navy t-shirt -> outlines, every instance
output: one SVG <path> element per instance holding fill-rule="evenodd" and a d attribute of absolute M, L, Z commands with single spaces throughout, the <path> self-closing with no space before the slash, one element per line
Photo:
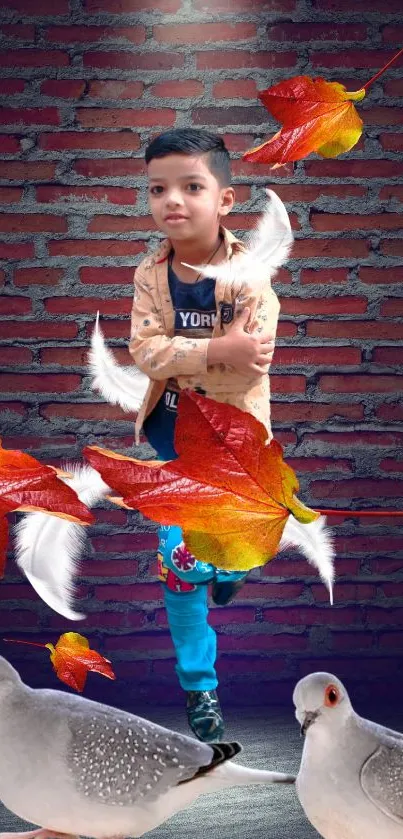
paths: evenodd
<path fill-rule="evenodd" d="M 175 336 L 179 336 L 191 338 L 210 338 L 216 318 L 215 285 L 215 279 L 207 277 L 195 283 L 186 283 L 180 280 L 168 262 L 168 279 L 170 292 L 175 313 Z M 174 436 L 177 413 L 177 408 L 180 389 L 175 379 L 169 379 L 165 391 L 155 407 L 144 423 L 144 432 L 149 442 L 156 451 L 159 457 L 165 460 L 171 460 L 177 457 L 174 447 Z"/>

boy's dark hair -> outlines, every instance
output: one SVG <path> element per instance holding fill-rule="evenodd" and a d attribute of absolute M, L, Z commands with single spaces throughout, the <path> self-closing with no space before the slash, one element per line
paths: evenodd
<path fill-rule="evenodd" d="M 178 128 L 166 131 L 160 134 L 151 141 L 145 150 L 145 160 L 147 164 L 154 158 L 159 158 L 174 153 L 189 155 L 196 155 L 207 154 L 208 168 L 223 188 L 231 184 L 230 158 L 229 153 L 221 136 L 209 132 L 202 129 L 186 128 Z"/>

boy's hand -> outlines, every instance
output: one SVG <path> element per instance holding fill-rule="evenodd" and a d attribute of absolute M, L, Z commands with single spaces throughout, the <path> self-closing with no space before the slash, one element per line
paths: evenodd
<path fill-rule="evenodd" d="M 262 375 L 266 373 L 272 360 L 275 344 L 270 335 L 255 332 L 249 333 L 244 330 L 250 315 L 250 309 L 246 307 L 231 325 L 225 336 L 210 340 L 207 357 L 208 364 L 221 363 L 226 363 L 242 374 L 247 375 L 254 373 Z"/>

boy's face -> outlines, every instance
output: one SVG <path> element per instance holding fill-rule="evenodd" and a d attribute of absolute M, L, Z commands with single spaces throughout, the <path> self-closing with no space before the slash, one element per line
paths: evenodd
<path fill-rule="evenodd" d="M 149 202 L 152 215 L 159 229 L 169 238 L 180 241 L 207 239 L 218 226 L 221 217 L 230 211 L 234 202 L 234 190 L 230 187 L 222 188 L 208 167 L 206 155 L 192 156 L 174 153 L 161 158 L 154 158 L 148 165 L 149 193 Z"/>

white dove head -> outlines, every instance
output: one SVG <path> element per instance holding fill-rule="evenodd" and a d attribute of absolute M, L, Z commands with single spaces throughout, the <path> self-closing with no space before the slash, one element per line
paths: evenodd
<path fill-rule="evenodd" d="M 15 669 L 5 658 L 0 656 L 0 698 L 12 689 L 13 687 L 21 682 L 20 676 Z"/>
<path fill-rule="evenodd" d="M 299 681 L 294 689 L 293 700 L 296 709 L 294 714 L 301 726 L 301 733 L 305 734 L 311 726 L 329 726 L 340 725 L 349 715 L 352 709 L 347 690 L 339 679 L 332 674 L 325 672 L 317 672 L 308 675 Z"/>

